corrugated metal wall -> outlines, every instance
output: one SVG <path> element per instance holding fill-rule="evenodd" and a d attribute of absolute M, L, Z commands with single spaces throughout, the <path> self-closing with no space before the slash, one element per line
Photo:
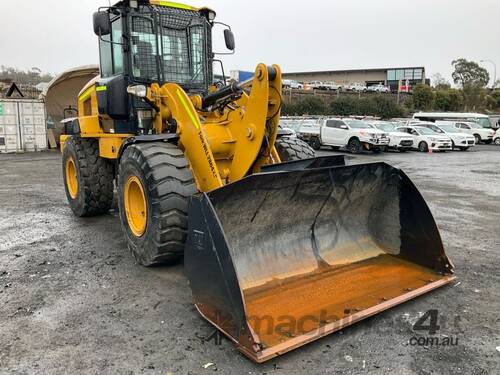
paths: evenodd
<path fill-rule="evenodd" d="M 45 109 L 43 101 L 27 99 L 0 99 L 0 153 L 4 153 L 24 151 L 41 151 L 47 149 L 46 120 Z"/>

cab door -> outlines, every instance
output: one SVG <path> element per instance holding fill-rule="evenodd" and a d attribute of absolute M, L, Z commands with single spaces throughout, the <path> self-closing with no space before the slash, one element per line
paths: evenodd
<path fill-rule="evenodd" d="M 342 134 L 343 130 L 339 128 L 341 123 L 342 125 L 342 121 L 331 119 L 325 121 L 325 125 L 322 128 L 322 142 L 327 145 L 342 146 Z"/>

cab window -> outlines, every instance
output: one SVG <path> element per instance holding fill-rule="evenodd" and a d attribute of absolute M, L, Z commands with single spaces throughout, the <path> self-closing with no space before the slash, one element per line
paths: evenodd
<path fill-rule="evenodd" d="M 122 28 L 122 19 L 120 18 L 115 19 L 111 24 L 112 28 L 112 40 L 115 44 L 112 44 L 113 56 L 113 74 L 115 75 L 123 73 L 123 54 L 122 45 L 117 43 L 122 43 L 122 37 L 123 33 Z"/>
<path fill-rule="evenodd" d="M 111 24 L 111 34 L 102 37 L 99 42 L 100 54 L 101 77 L 105 78 L 114 75 L 123 73 L 123 56 L 122 45 L 116 43 L 122 43 L 122 19 L 118 17 L 113 20 Z"/>
<path fill-rule="evenodd" d="M 331 128 L 335 128 L 335 120 L 327 120 L 326 122 L 326 126 Z"/>

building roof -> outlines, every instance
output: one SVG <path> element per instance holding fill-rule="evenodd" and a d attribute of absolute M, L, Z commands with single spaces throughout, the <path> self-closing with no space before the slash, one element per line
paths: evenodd
<path fill-rule="evenodd" d="M 70 79 L 74 78 L 83 77 L 88 77 L 87 82 L 90 78 L 99 74 L 99 65 L 85 65 L 83 66 L 76 67 L 67 70 L 53 78 L 49 83 L 44 89 L 42 93 L 43 97 L 47 96 L 47 93 L 56 86 Z"/>
<path fill-rule="evenodd" d="M 406 69 L 421 69 L 425 70 L 425 67 L 421 66 L 411 66 L 409 67 L 398 67 L 378 68 L 356 69 L 333 70 L 315 71 L 292 72 L 284 72 L 283 75 L 293 75 L 312 74 L 316 74 L 347 73 L 370 72 L 375 72 L 391 70 Z"/>

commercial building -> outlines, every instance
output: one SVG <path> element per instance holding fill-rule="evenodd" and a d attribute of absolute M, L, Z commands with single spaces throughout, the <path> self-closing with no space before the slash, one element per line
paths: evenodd
<path fill-rule="evenodd" d="M 402 85 L 409 84 L 410 88 L 419 83 L 426 83 L 425 67 L 400 67 L 398 68 L 359 69 L 347 70 L 335 70 L 321 71 L 299 72 L 287 72 L 283 74 L 283 78 L 293 80 L 304 83 L 315 81 L 321 81 L 334 82 L 338 84 L 345 85 L 358 82 L 366 84 L 368 86 L 380 83 L 390 86 L 391 90 L 397 91 L 400 80 Z"/>

